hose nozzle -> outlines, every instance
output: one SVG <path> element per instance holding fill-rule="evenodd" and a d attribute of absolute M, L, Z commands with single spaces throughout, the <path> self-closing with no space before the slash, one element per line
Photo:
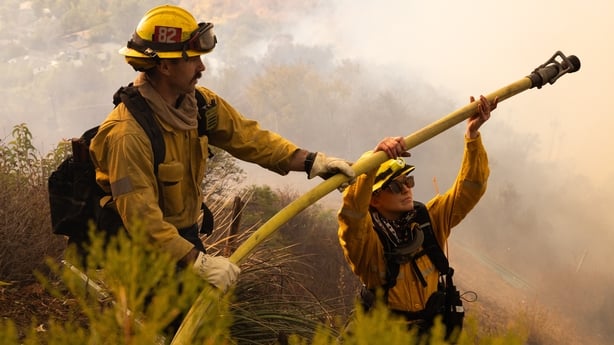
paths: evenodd
<path fill-rule="evenodd" d="M 535 87 L 540 88 L 547 83 L 552 84 L 561 76 L 567 73 L 572 73 L 580 69 L 580 61 L 574 54 L 567 57 L 560 51 L 557 51 L 550 59 L 543 64 L 537 67 L 528 77 L 531 80 L 532 84 L 531 88 Z"/>

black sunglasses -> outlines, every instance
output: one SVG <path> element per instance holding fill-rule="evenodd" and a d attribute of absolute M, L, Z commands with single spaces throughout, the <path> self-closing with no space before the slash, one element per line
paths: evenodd
<path fill-rule="evenodd" d="M 410 176 L 405 176 L 401 178 L 390 181 L 388 185 L 383 188 L 385 189 L 389 189 L 393 194 L 397 194 L 402 193 L 403 189 L 403 185 L 404 186 L 408 188 L 413 188 L 415 185 L 414 176 L 412 175 L 408 175 Z"/>

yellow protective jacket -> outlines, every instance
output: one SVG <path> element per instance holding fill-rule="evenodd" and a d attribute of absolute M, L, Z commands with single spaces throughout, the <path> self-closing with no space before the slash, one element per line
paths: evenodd
<path fill-rule="evenodd" d="M 376 170 L 357 177 L 356 182 L 344 190 L 343 205 L 338 214 L 339 229 L 338 235 L 345 256 L 352 270 L 369 289 L 380 288 L 385 282 L 386 265 L 384 259 L 383 247 L 373 225 L 369 211 L 369 207 Z M 489 172 L 487 155 L 481 141 L 481 136 L 474 139 L 465 139 L 465 150 L 460 171 L 453 186 L 444 195 L 437 195 L 426 204 L 431 220 L 434 234 L 441 248 L 445 250 L 446 241 L 450 234 L 451 228 L 457 225 L 477 203 L 485 191 Z M 431 294 L 437 290 L 438 272 L 428 256 L 424 255 L 417 260 L 418 266 L 428 285 L 424 288 L 408 262 L 401 265 L 396 284 L 388 293 L 388 305 L 391 309 L 414 312 L 422 310 Z"/>
<path fill-rule="evenodd" d="M 288 173 L 291 157 L 299 147 L 277 134 L 260 128 L 257 122 L 245 118 L 227 102 L 208 89 L 198 86 L 197 90 L 203 94 L 209 103 L 214 99 L 217 106 L 217 126 L 209 130 L 208 136 L 198 137 L 197 129 L 180 131 L 173 128 L 156 117 L 166 146 L 165 162 L 158 166 L 158 176 L 162 185 L 163 211 L 159 203 L 159 185 L 153 170 L 153 151 L 146 133 L 122 103 L 111 112 L 101 125 L 90 146 L 90 153 L 95 166 L 97 183 L 106 191 L 113 194 L 114 204 L 129 232 L 134 220 L 141 221 L 153 242 L 177 259 L 184 257 L 194 246 L 178 234 L 178 229 L 189 227 L 197 222 L 203 197 L 201 183 L 205 175 L 209 144 L 227 151 L 238 159 L 255 163 L 283 175 Z"/>

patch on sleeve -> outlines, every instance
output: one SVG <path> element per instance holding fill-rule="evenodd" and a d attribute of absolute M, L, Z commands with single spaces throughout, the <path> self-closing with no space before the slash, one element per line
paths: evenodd
<path fill-rule="evenodd" d="M 125 177 L 123 178 L 118 180 L 112 183 L 111 182 L 110 188 L 111 186 L 112 195 L 115 197 L 132 192 L 133 190 L 133 186 L 129 177 Z"/>

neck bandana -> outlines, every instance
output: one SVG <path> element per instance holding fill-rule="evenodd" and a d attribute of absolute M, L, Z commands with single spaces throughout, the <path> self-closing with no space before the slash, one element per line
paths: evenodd
<path fill-rule="evenodd" d="M 146 100 L 149 105 L 158 118 L 175 129 L 180 130 L 189 130 L 197 128 L 198 122 L 198 113 L 196 97 L 193 93 L 185 94 L 182 98 L 181 102 L 175 107 L 169 105 L 155 89 L 148 80 L 145 73 L 139 73 L 134 82 L 141 94 Z"/>
<path fill-rule="evenodd" d="M 400 218 L 396 220 L 388 220 L 375 210 L 371 210 L 371 214 L 375 229 L 380 233 L 380 235 L 387 239 L 387 242 L 392 244 L 393 248 L 407 245 L 413 241 L 415 237 L 415 227 L 412 226 L 416 214 L 415 210 L 409 211 Z"/>

